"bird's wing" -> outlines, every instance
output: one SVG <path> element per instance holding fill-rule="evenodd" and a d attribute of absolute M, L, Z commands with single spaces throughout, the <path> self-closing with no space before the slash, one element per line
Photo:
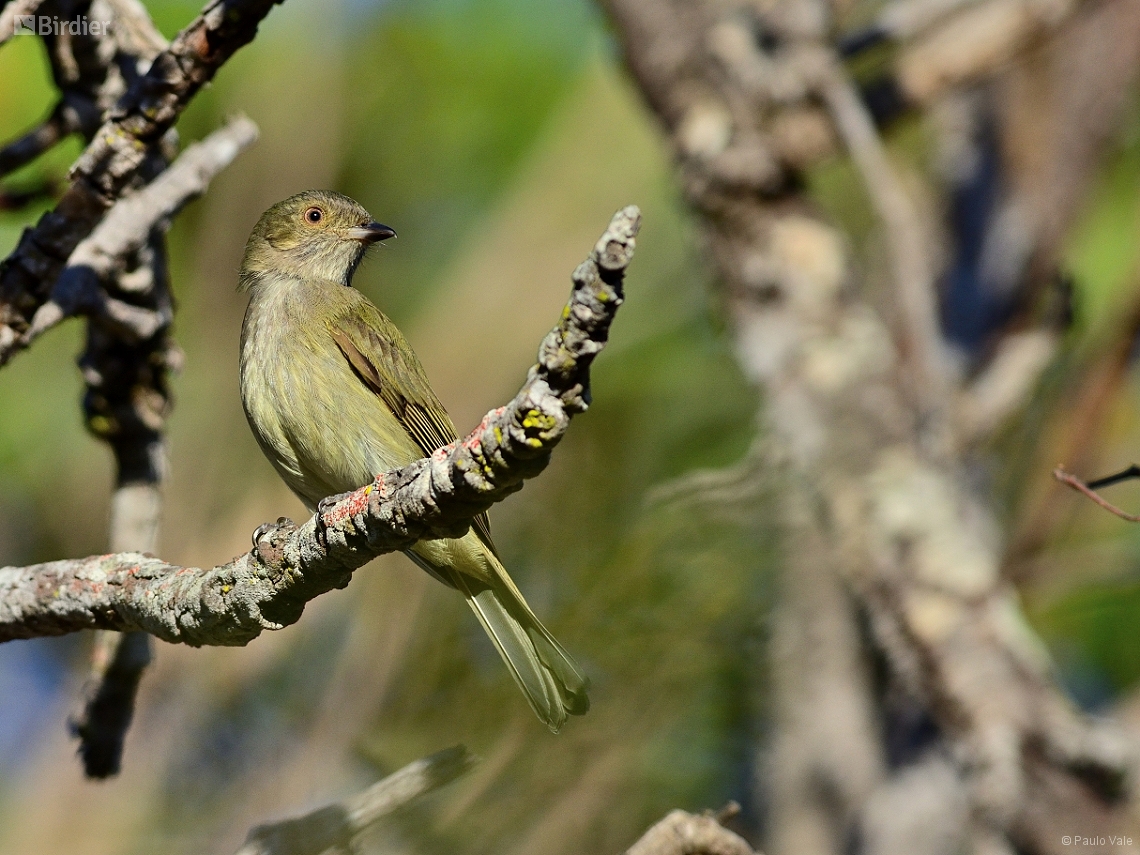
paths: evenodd
<path fill-rule="evenodd" d="M 381 399 L 425 455 L 429 456 L 437 449 L 459 439 L 454 424 L 432 389 L 421 364 L 396 326 L 378 309 L 364 298 L 353 307 L 354 312 L 339 315 L 329 323 L 330 334 L 360 380 Z M 493 553 L 497 554 L 491 538 L 487 513 L 482 513 L 473 519 L 473 526 L 479 537 Z"/>

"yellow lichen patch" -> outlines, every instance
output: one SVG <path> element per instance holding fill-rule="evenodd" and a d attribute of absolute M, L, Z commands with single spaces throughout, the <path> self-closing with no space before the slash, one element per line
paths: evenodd
<path fill-rule="evenodd" d="M 556 422 L 554 418 L 535 409 L 531 409 L 527 413 L 523 420 L 522 424 L 524 428 L 538 428 L 544 430 L 548 430 L 554 427 Z"/>
<path fill-rule="evenodd" d="M 115 428 L 115 421 L 107 416 L 96 415 L 89 418 L 88 423 L 90 430 L 97 435 L 104 436 L 113 432 Z"/>
<path fill-rule="evenodd" d="M 229 585 L 223 585 L 221 589 L 222 593 L 224 594 L 229 593 L 232 589 L 233 588 Z"/>

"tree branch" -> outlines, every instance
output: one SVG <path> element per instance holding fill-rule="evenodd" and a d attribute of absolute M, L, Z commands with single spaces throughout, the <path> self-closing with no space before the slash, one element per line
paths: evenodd
<path fill-rule="evenodd" d="M 694 815 L 681 810 L 674 810 L 653 826 L 632 846 L 628 849 L 625 855 L 758 855 L 744 839 L 722 826 L 716 817 L 705 815 Z"/>
<path fill-rule="evenodd" d="M 453 781 L 467 772 L 478 760 L 461 744 L 413 762 L 358 794 L 300 817 L 255 827 L 236 855 L 337 855 L 354 852 L 354 840 L 367 831 L 381 819 L 410 804 L 420 797 Z"/>
<path fill-rule="evenodd" d="M 0 45 L 7 41 L 14 33 L 16 18 L 33 14 L 43 0 L 9 0 L 5 5 L 0 5 Z"/>
<path fill-rule="evenodd" d="M 590 256 L 574 273 L 574 289 L 559 324 L 544 338 L 524 386 L 508 406 L 491 411 L 469 436 L 401 469 L 378 475 L 373 483 L 344 496 L 299 528 L 284 519 L 260 536 L 254 549 L 226 564 L 207 570 L 175 566 L 135 552 L 0 569 L 0 640 L 66 634 L 85 629 L 142 630 L 168 642 L 195 645 L 243 645 L 267 629 L 279 629 L 298 620 L 306 603 L 320 594 L 347 584 L 353 571 L 379 555 L 407 548 L 420 539 L 459 536 L 468 529 L 472 517 L 521 488 L 523 481 L 542 471 L 573 416 L 589 406 L 589 365 L 607 341 L 609 325 L 622 300 L 622 278 L 633 253 L 641 213 L 633 206 L 618 212 Z"/>
<path fill-rule="evenodd" d="M 1067 472 L 1063 466 L 1058 465 L 1053 472 L 1053 478 L 1084 495 L 1105 510 L 1122 519 L 1129 522 L 1140 522 L 1140 515 L 1130 514 L 1105 500 L 1094 488 L 1094 484 L 1088 483 Z M 1125 472 L 1130 477 L 1136 477 L 1135 471 L 1137 467 L 1133 466 Z M 1101 478 L 1102 482 L 1111 480 Z M 1123 478 L 1118 478 L 1114 480 L 1123 480 Z"/>
<path fill-rule="evenodd" d="M 101 286 L 101 281 L 124 270 L 127 259 L 146 245 L 154 228 L 164 228 L 182 207 L 205 192 L 212 180 L 258 137 L 256 125 L 247 118 L 239 116 L 204 140 L 188 147 L 173 164 L 143 189 L 117 202 L 90 236 L 76 247 L 52 290 L 50 299 L 38 309 L 22 338 L 23 347 L 66 318 L 79 314 L 88 315 L 115 329 L 122 338 L 132 342 L 149 338 L 162 326 L 169 324 L 170 317 L 111 297 Z M 119 282 L 123 290 L 129 290 L 130 280 Z"/>
<path fill-rule="evenodd" d="M 62 99 L 53 109 L 49 116 L 40 125 L 4 146 L 0 151 L 0 177 L 8 175 L 35 159 L 54 146 L 68 134 L 78 130 L 79 122 L 73 111 Z"/>
<path fill-rule="evenodd" d="M 51 288 L 73 250 L 93 229 L 138 174 L 150 150 L 171 127 L 196 93 L 239 48 L 253 39 L 260 21 L 279 0 L 212 0 L 154 61 L 145 75 L 136 81 L 116 106 L 74 166 L 69 187 L 54 210 L 44 215 L 34 228 L 26 230 L 14 252 L 0 266 L 0 366 L 24 346 L 22 337 L 36 311 L 48 298 Z"/>
<path fill-rule="evenodd" d="M 855 87 L 841 66 L 835 63 L 823 77 L 821 94 L 860 174 L 869 197 L 886 231 L 895 291 L 901 315 L 902 344 L 913 372 L 915 391 L 926 413 L 932 414 L 944 408 L 948 391 L 948 358 L 939 326 L 934 273 L 916 209 L 890 162 L 876 128 Z M 945 424 L 945 419 L 937 419 L 939 428 Z"/>
<path fill-rule="evenodd" d="M 83 313 L 89 316 L 87 344 L 81 363 L 87 384 L 84 407 L 88 429 L 109 444 L 116 458 L 117 484 L 111 503 L 110 550 L 154 552 L 161 509 L 161 484 L 165 467 L 161 426 L 170 408 L 165 374 L 176 350 L 168 337 L 172 308 L 163 236 L 171 218 L 190 200 L 204 193 L 210 181 L 256 138 L 257 128 L 242 116 L 183 152 L 176 161 L 148 185 L 118 202 L 86 241 L 80 243 L 53 291 L 52 300 L 39 309 L 27 334 L 29 340 L 68 315 Z M 92 672 L 86 687 L 84 709 L 73 718 L 72 731 L 81 739 L 80 751 L 87 776 L 104 778 L 119 772 L 124 739 L 133 713 L 134 699 L 142 672 L 151 659 L 151 639 L 146 633 L 96 633 Z"/>
<path fill-rule="evenodd" d="M 169 43 L 157 28 L 143 4 L 137 0 L 106 0 L 114 13 L 115 21 L 113 36 L 122 48 L 150 60 L 169 48 Z"/>

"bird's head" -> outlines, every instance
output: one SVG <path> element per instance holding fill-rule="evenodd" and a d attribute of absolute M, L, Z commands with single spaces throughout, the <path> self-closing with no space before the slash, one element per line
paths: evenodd
<path fill-rule="evenodd" d="M 375 221 L 361 205 L 346 196 L 329 191 L 306 191 L 273 205 L 262 216 L 250 236 L 242 266 L 242 289 L 248 288 L 262 273 L 277 272 L 308 279 L 332 281 L 348 286 L 356 268 L 370 245 L 397 236 L 394 230 Z"/>

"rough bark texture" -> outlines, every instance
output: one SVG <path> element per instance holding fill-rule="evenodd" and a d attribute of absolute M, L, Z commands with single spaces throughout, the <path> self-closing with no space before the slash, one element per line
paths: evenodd
<path fill-rule="evenodd" d="M 71 170 L 71 184 L 55 208 L 24 233 L 16 250 L 0 266 L 0 366 L 65 317 L 83 314 L 89 318 L 86 350 L 79 361 L 87 387 L 83 405 L 88 429 L 109 444 L 116 461 L 116 493 L 112 502 L 110 549 L 149 552 L 155 550 L 164 470 L 162 430 L 170 408 L 167 374 L 181 358 L 169 335 L 173 307 L 164 235 L 178 209 L 204 191 L 211 178 L 257 136 L 252 124 L 242 119 L 185 153 L 175 168 L 166 170 L 179 148 L 173 123 L 198 90 L 239 47 L 248 42 L 273 3 L 213 2 L 169 44 L 137 0 L 44 0 L 40 3 L 12 2 L 0 13 L 0 40 L 9 36 L 15 15 L 35 12 L 67 20 L 83 16 L 110 24 L 101 35 L 47 35 L 44 40 L 59 98 L 43 123 L 0 150 L 0 177 L 24 165 L 72 133 L 80 133 L 88 147 Z M 104 777 L 117 773 L 140 675 L 152 656 L 146 635 L 118 637 L 99 634 L 85 707 L 73 723 L 88 776 Z M 50 185 L 4 201 L 12 208 L 51 190 Z"/>
<path fill-rule="evenodd" d="M 574 290 L 560 322 L 545 338 L 524 386 L 509 405 L 490 412 L 469 436 L 401 469 L 379 474 L 373 483 L 340 498 L 299 528 L 287 520 L 259 532 L 256 548 L 224 565 L 204 570 L 174 566 L 137 553 L 116 554 L 0 570 L 0 640 L 64 634 L 84 629 L 143 631 L 168 642 L 196 645 L 243 645 L 267 629 L 277 629 L 297 621 L 309 599 L 348 583 L 353 571 L 378 555 L 403 549 L 424 538 L 457 536 L 467 530 L 472 517 L 521 488 L 523 481 L 541 472 L 573 416 L 585 410 L 589 402 L 589 365 L 606 342 L 611 321 L 622 301 L 622 278 L 632 256 L 641 214 L 632 206 L 618 213 L 588 259 L 574 273 Z"/>
<path fill-rule="evenodd" d="M 145 166 L 157 145 L 197 92 L 237 50 L 253 38 L 259 24 L 277 0 L 213 0 L 152 62 L 147 73 L 134 81 L 117 102 L 72 170 L 68 189 L 53 210 L 43 215 L 35 227 L 26 230 L 14 252 L 0 266 L 0 365 L 21 348 L 22 337 L 36 311 L 47 301 L 53 284 L 76 246 L 87 236 Z"/>
<path fill-rule="evenodd" d="M 725 828 L 712 816 L 692 814 L 676 809 L 654 825 L 632 846 L 628 849 L 625 855 L 757 855 L 750 845 L 740 836 Z"/>
<path fill-rule="evenodd" d="M 769 3 L 702 0 L 607 0 L 631 70 L 674 144 L 687 197 L 703 218 L 709 250 L 719 269 L 741 367 L 767 393 L 763 415 L 785 483 L 779 503 L 787 545 L 782 601 L 773 624 L 775 734 L 759 780 L 769 799 L 769 850 L 776 855 L 861 851 L 873 853 L 1065 853 L 1064 832 L 1140 837 L 1128 808 L 1135 746 L 1112 726 L 1081 716 L 1053 683 L 1047 658 L 1020 613 L 1016 592 L 1001 575 L 1002 539 L 998 520 L 968 479 L 970 446 L 1018 407 L 1053 351 L 1048 327 L 1035 339 L 1007 337 L 1009 360 L 992 360 L 973 385 L 961 377 L 939 331 L 926 225 L 878 140 L 878 132 L 827 41 L 830 9 L 811 0 Z M 1075 4 L 1033 5 L 992 0 L 925 22 L 921 37 L 903 47 L 893 68 L 909 103 L 923 103 L 959 84 L 985 77 L 1074 13 Z M 825 149 L 784 131 L 823 103 L 831 129 L 816 136 L 845 142 L 885 228 L 892 274 L 887 295 L 878 305 L 860 294 L 845 238 L 802 194 L 797 172 Z"/>
<path fill-rule="evenodd" d="M 165 472 L 162 429 L 170 407 L 167 374 L 178 365 L 179 352 L 167 333 L 174 316 L 165 250 L 165 230 L 182 206 L 204 193 L 214 177 L 256 139 L 257 130 L 251 121 L 239 117 L 201 142 L 187 148 L 169 168 L 140 190 L 118 202 L 91 235 L 77 247 L 52 291 L 52 297 L 36 314 L 24 338 L 29 341 L 65 317 L 82 313 L 88 317 L 87 347 L 80 361 L 87 387 L 83 405 L 88 429 L 110 445 L 116 460 L 116 489 L 112 498 L 109 545 L 112 551 L 156 552 L 161 506 L 161 486 Z M 73 723 L 87 775 L 102 778 L 117 774 L 141 675 L 152 659 L 151 639 L 141 632 L 122 636 L 98 633 L 84 709 Z"/>

